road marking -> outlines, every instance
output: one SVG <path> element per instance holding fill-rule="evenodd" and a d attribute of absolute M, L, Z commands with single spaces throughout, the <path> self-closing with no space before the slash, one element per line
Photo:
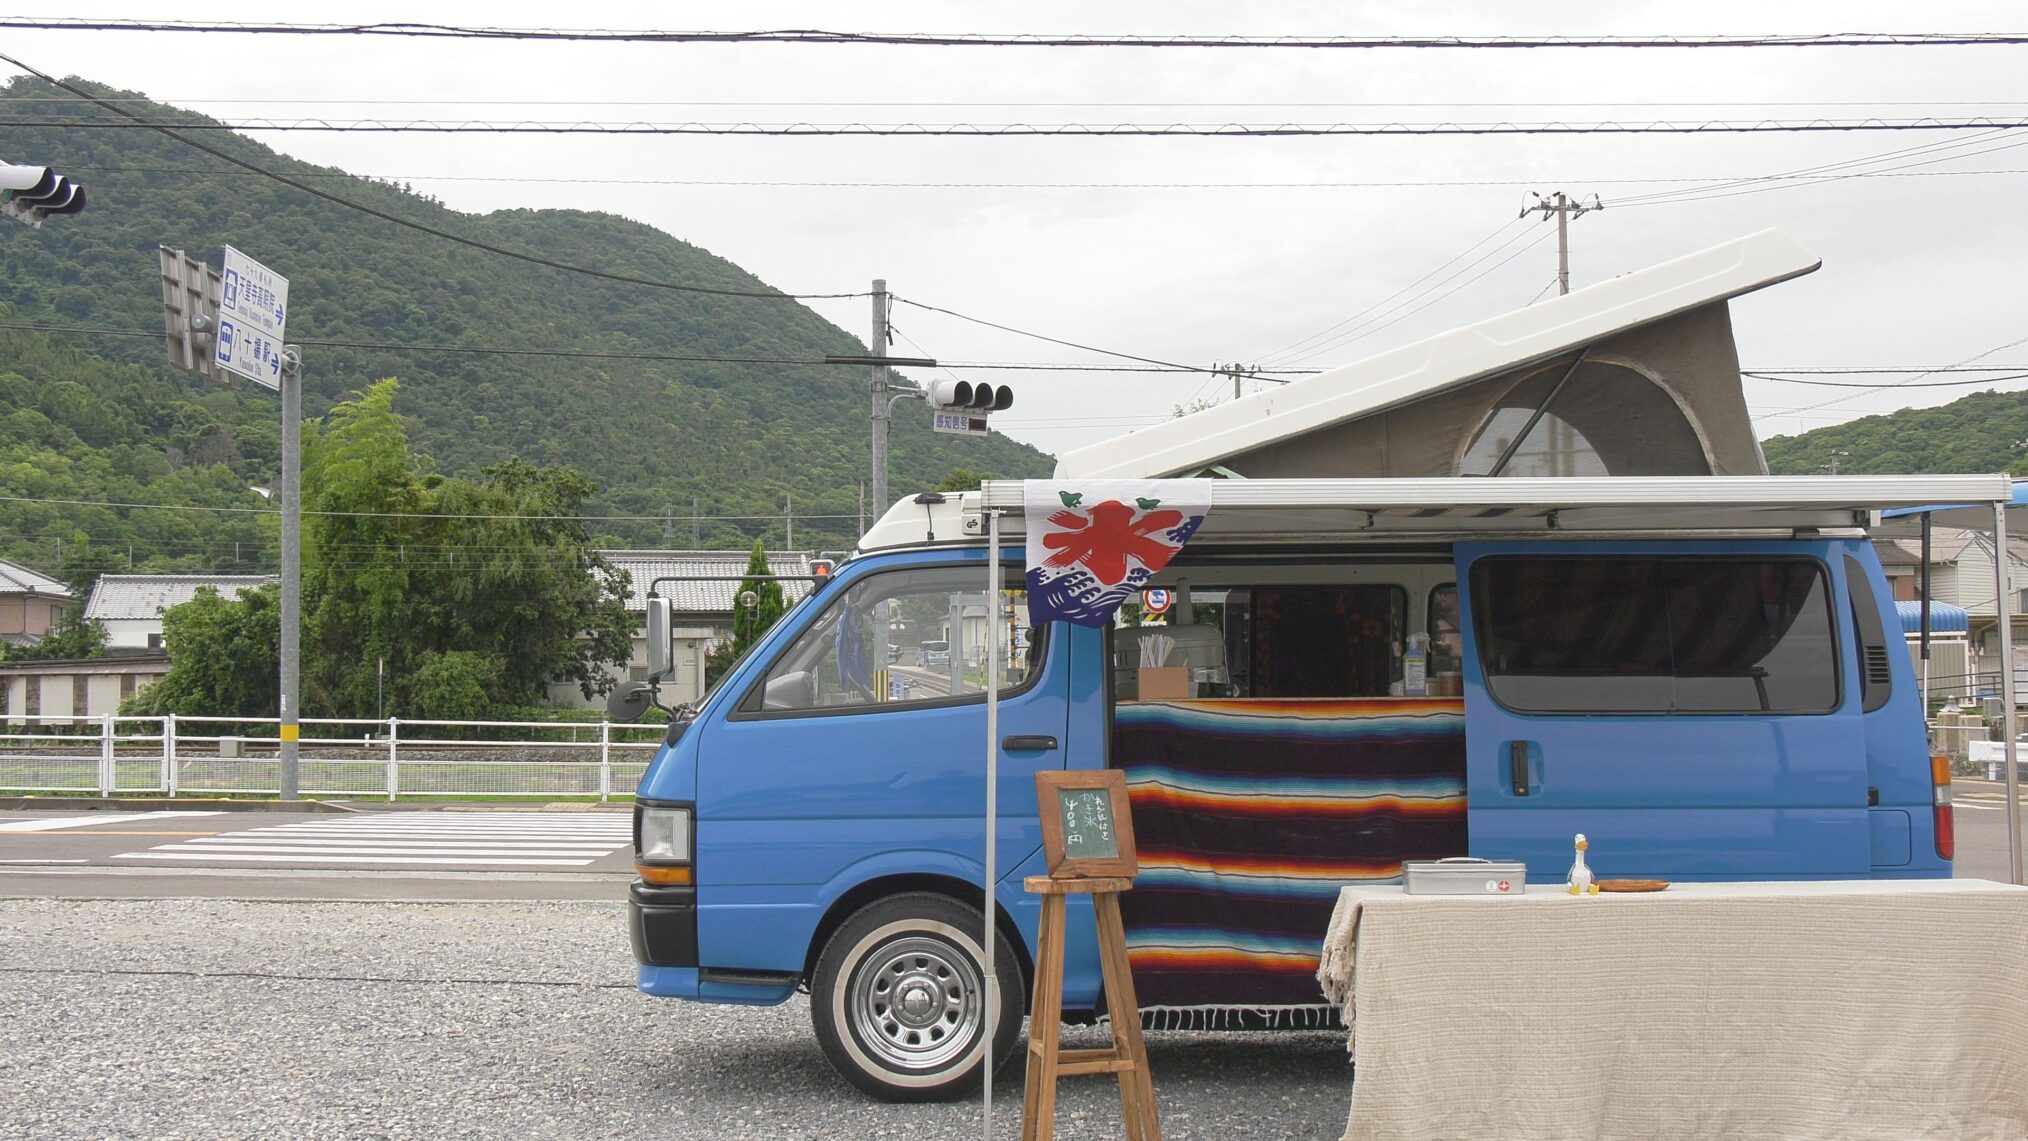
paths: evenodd
<path fill-rule="evenodd" d="M 0 859 L 0 865 L 13 866 L 17 865 L 30 866 L 66 865 L 82 864 L 89 861 L 83 859 Z"/>
<path fill-rule="evenodd" d="M 470 858 L 396 857 L 357 855 L 332 856 L 299 854 L 275 855 L 236 853 L 170 851 L 157 851 L 130 853 L 113 858 L 180 859 L 215 861 L 236 861 L 289 864 L 306 863 L 393 864 L 411 865 L 480 864 L 490 866 L 538 866 L 577 867 L 593 862 L 588 859 Z"/>
<path fill-rule="evenodd" d="M 117 855 L 114 860 L 254 862 L 273 864 L 462 864 L 480 867 L 521 866 L 582 867 L 631 846 L 632 818 L 618 814 L 541 819 L 514 812 L 455 813 L 422 811 L 378 813 L 324 820 L 299 821 L 206 836 Z"/>
<path fill-rule="evenodd" d="M 1973 803 L 1960 801 L 1955 803 L 1954 808 L 1984 811 L 2004 811 L 2006 806 L 2002 804 L 1995 804 Z"/>
<path fill-rule="evenodd" d="M 212 836 L 220 834 L 215 830 L 109 830 L 87 833 L 92 836 Z M 62 838 L 48 836 L 47 832 L 17 834 L 24 838 Z"/>
<path fill-rule="evenodd" d="M 39 832 L 77 828 L 87 828 L 105 824 L 130 822 L 178 817 L 221 816 L 222 811 L 158 811 L 153 812 L 96 814 L 86 817 L 69 817 L 49 819 L 14 821 L 0 823 L 0 833 L 16 833 Z"/>

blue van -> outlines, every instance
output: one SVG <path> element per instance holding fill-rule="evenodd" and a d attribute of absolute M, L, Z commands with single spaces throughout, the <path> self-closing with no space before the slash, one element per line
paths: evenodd
<path fill-rule="evenodd" d="M 1159 618 L 1128 607 L 1110 629 L 1028 623 L 1018 544 L 1005 550 L 1004 590 L 988 595 L 986 530 L 1019 499 L 1019 483 L 902 501 L 692 709 L 680 709 L 638 789 L 630 928 L 641 990 L 655 996 L 765 1006 L 807 991 L 815 1032 L 830 1062 L 860 1089 L 894 1101 L 951 1097 L 979 1083 L 989 1029 L 996 1063 L 1015 1056 L 1040 908 L 1020 882 L 1042 870 L 1033 778 L 1038 770 L 1123 768 L 1130 786 L 1142 875 L 1122 901 L 1143 1017 L 1153 1026 L 1321 1025 L 1332 1016 L 1312 976 L 1337 889 L 1398 877 L 1402 860 L 1466 855 L 1525 860 L 1531 880 L 1561 880 L 1581 831 L 1598 874 L 1686 881 L 1949 876 L 1952 866 L 1948 770 L 1930 758 L 1918 692 L 1881 565 L 1864 528 L 1868 508 L 1970 499 L 1991 481 L 1909 476 L 1896 484 L 1815 477 L 1713 477 L 1691 481 L 1585 478 L 1215 481 L 1218 492 L 1274 511 L 1215 505 L 1203 531 L 1155 580 L 1175 601 Z M 995 913 L 998 1026 L 984 1026 L 985 660 L 1000 653 Z M 1102 1014 L 1094 930 L 1088 908 L 1071 914 L 1063 1007 L 1075 1018 Z M 948 639 L 937 664 L 890 649 Z M 650 598 L 650 657 L 666 608 Z"/>

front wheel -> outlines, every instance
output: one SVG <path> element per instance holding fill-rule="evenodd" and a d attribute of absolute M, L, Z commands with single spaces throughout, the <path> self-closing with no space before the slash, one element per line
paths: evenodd
<path fill-rule="evenodd" d="M 911 893 L 880 900 L 852 914 L 825 943 L 811 984 L 813 1028 L 831 1064 L 852 1084 L 888 1102 L 927 1101 L 959 1096 L 981 1085 L 986 995 L 980 941 L 983 926 L 979 910 L 938 894 Z M 1012 1057 L 1026 1003 L 1021 971 L 1007 940 L 996 931 L 995 972 L 999 986 L 998 1024 L 992 1036 L 996 1071 Z"/>

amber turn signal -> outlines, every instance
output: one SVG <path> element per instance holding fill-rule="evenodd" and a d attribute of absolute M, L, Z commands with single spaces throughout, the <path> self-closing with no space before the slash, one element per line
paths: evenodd
<path fill-rule="evenodd" d="M 636 870 L 643 883 L 655 886 L 690 886 L 693 882 L 692 868 L 686 866 L 674 867 L 641 865 L 637 863 Z"/>

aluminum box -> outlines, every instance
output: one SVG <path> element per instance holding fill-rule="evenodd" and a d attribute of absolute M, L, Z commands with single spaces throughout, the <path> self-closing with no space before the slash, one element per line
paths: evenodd
<path fill-rule="evenodd" d="M 1523 862 L 1472 857 L 1452 857 L 1433 861 L 1406 861 L 1403 866 L 1403 889 L 1408 894 L 1437 895 L 1522 895 L 1526 885 L 1526 868 Z"/>

